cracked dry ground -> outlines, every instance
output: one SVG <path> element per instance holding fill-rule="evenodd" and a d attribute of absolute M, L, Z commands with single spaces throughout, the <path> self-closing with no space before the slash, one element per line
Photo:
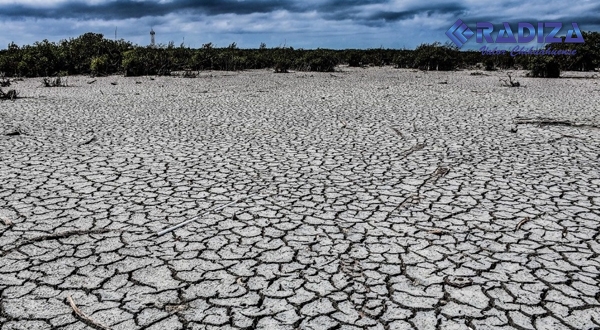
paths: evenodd
<path fill-rule="evenodd" d="M 353 69 L 343 68 L 343 72 L 274 74 L 270 72 L 204 73 L 197 79 L 106 77 L 87 85 L 88 77 L 72 77 L 67 88 L 41 88 L 37 79 L 16 82 L 14 86 L 25 98 L 0 103 L 0 329 L 401 329 L 587 329 L 600 327 L 600 265 L 599 222 L 600 218 L 599 125 L 600 87 L 595 79 L 518 79 L 526 87 L 502 88 L 497 76 L 470 76 L 468 72 L 426 73 L 386 68 Z M 156 232 L 254 192 L 260 194 L 201 217 L 198 221 L 158 238 Z M 513 124 L 515 117 L 558 119 L 587 124 L 583 126 Z"/>

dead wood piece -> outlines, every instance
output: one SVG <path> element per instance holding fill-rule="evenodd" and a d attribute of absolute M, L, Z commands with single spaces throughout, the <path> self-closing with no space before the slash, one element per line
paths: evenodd
<path fill-rule="evenodd" d="M 98 329 L 106 330 L 110 330 L 111 329 L 107 326 L 99 322 L 92 319 L 80 310 L 75 303 L 71 295 L 67 296 L 67 301 L 70 306 L 75 314 L 82 322 L 91 327 Z"/>
<path fill-rule="evenodd" d="M 113 85 L 117 85 L 117 83 L 116 82 L 112 82 L 109 84 Z"/>
<path fill-rule="evenodd" d="M 19 93 L 12 89 L 7 91 L 6 93 L 4 92 L 0 89 L 0 100 L 13 100 L 17 98 Z"/>
<path fill-rule="evenodd" d="M 592 124 L 588 124 L 572 122 L 567 120 L 561 120 L 541 117 L 535 118 L 531 118 L 517 117 L 513 120 L 516 125 L 523 124 L 536 124 L 542 126 L 564 126 L 579 127 L 600 128 L 600 126 Z"/>
<path fill-rule="evenodd" d="M 508 87 L 520 87 L 520 83 L 517 81 L 513 81 L 511 76 L 509 72 L 508 74 L 507 72 L 508 80 L 504 79 L 500 79 L 500 80 L 503 84 L 503 86 Z"/>
<path fill-rule="evenodd" d="M 448 232 L 444 230 L 440 229 L 431 229 L 433 230 L 429 230 L 428 233 L 433 234 L 440 236 L 447 234 L 448 234 Z"/>
<path fill-rule="evenodd" d="M 172 304 L 174 305 L 167 305 L 165 306 L 165 310 L 170 313 L 175 313 L 180 312 L 187 309 L 188 307 L 188 305 L 186 304 L 182 304 L 178 305 Z"/>
<path fill-rule="evenodd" d="M 453 277 L 448 277 L 444 279 L 445 284 L 455 287 L 459 288 L 463 288 L 472 285 L 473 281 L 472 279 L 463 277 L 457 277 L 451 276 Z"/>
<path fill-rule="evenodd" d="M 422 150 L 426 145 L 423 143 L 418 143 L 412 147 L 401 154 L 405 157 L 416 151 Z"/>
<path fill-rule="evenodd" d="M 438 167 L 434 173 L 432 175 L 440 177 L 444 176 L 450 172 L 450 169 L 446 167 Z"/>
<path fill-rule="evenodd" d="M 397 135 L 401 138 L 404 139 L 404 137 L 400 130 L 394 127 L 391 127 L 391 128 L 394 132 Z"/>
<path fill-rule="evenodd" d="M 92 84 L 96 82 L 98 80 L 94 80 L 87 82 L 87 84 Z"/>
<path fill-rule="evenodd" d="M 13 222 L 9 219 L 5 217 L 0 217 L 4 223 L 5 225 L 9 227 L 13 225 Z"/>
<path fill-rule="evenodd" d="M 106 229 L 93 229 L 91 230 L 73 230 L 44 236 L 40 236 L 32 238 L 28 240 L 29 243 L 34 242 L 39 242 L 51 240 L 55 240 L 67 238 L 73 236 L 92 234 L 98 234 L 107 233 L 112 230 Z"/>
<path fill-rule="evenodd" d="M 515 231 L 519 230 L 520 229 L 522 225 L 531 220 L 531 218 L 530 217 L 526 217 L 518 223 L 515 229 Z"/>
<path fill-rule="evenodd" d="M 92 138 L 78 145 L 80 146 L 87 145 L 93 142 L 97 141 L 96 135 L 95 137 L 94 135 Z"/>
<path fill-rule="evenodd" d="M 16 130 L 5 134 L 5 136 L 18 136 L 22 134 L 20 131 Z"/>

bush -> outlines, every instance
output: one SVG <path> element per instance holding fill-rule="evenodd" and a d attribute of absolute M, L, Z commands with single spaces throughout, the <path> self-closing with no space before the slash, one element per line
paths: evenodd
<path fill-rule="evenodd" d="M 296 69 L 303 71 L 330 72 L 334 71 L 335 67 L 338 63 L 338 59 L 334 56 L 332 52 L 320 49 L 315 51 L 309 51 L 301 58 L 297 61 L 296 65 Z"/>
<path fill-rule="evenodd" d="M 109 59 L 108 55 L 104 55 L 97 57 L 93 57 L 91 61 L 90 68 L 91 72 L 94 74 L 102 73 L 106 73 L 108 68 L 107 65 Z"/>
<path fill-rule="evenodd" d="M 286 59 L 280 59 L 276 60 L 274 65 L 275 73 L 286 73 L 288 72 L 291 65 L 290 66 L 290 61 Z"/>
<path fill-rule="evenodd" d="M 554 58 L 548 57 L 533 56 L 533 57 L 530 61 L 528 68 L 531 71 L 526 75 L 531 77 L 552 78 L 560 78 L 560 66 L 558 62 Z"/>
<path fill-rule="evenodd" d="M 356 51 L 352 51 L 349 55 L 347 62 L 350 67 L 362 67 L 365 63 L 363 56 L 360 52 Z"/>
<path fill-rule="evenodd" d="M 46 87 L 67 87 L 67 81 L 59 76 L 60 77 L 49 78 L 47 77 L 42 79 L 42 84 Z"/>
<path fill-rule="evenodd" d="M 410 68 L 414 67 L 414 61 L 415 63 L 414 54 L 410 51 L 402 50 L 401 53 L 395 56 L 393 62 L 396 68 Z"/>
<path fill-rule="evenodd" d="M 422 44 L 416 48 L 414 52 L 415 60 L 414 66 L 428 70 L 445 71 L 454 70 L 459 64 L 458 58 L 459 54 L 458 48 L 448 43 L 444 45 L 438 42 L 431 44 Z"/>

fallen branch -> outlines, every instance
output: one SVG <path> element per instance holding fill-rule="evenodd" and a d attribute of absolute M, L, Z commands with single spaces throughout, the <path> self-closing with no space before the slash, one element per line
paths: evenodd
<path fill-rule="evenodd" d="M 91 230 L 73 230 L 44 236 L 40 236 L 32 238 L 26 241 L 29 243 L 33 242 L 37 242 L 67 238 L 71 236 L 85 235 L 88 234 L 98 234 L 107 233 L 111 231 L 110 229 L 93 229 Z"/>
<path fill-rule="evenodd" d="M 92 234 L 98 234 L 107 233 L 116 230 L 104 229 L 93 229 L 91 230 L 74 230 L 42 236 L 35 237 L 30 239 L 26 239 L 23 241 L 19 242 L 19 244 L 8 249 L 4 251 L 0 252 L 0 257 L 4 256 L 27 245 L 38 242 L 62 239 L 74 236 Z"/>
<path fill-rule="evenodd" d="M 85 142 L 84 142 L 78 145 L 80 146 L 87 145 L 91 143 L 96 141 L 97 139 L 94 135 L 93 137 Z"/>
<path fill-rule="evenodd" d="M 183 222 L 177 225 L 173 226 L 161 231 L 156 234 L 157 236 L 161 236 L 165 234 L 175 230 L 197 220 L 202 217 L 209 214 L 210 212 L 214 212 L 224 208 L 231 205 L 235 204 L 243 200 L 259 195 L 260 194 L 254 194 L 243 198 L 240 198 L 229 203 L 216 207 L 211 210 L 205 212 L 189 220 Z"/>
<path fill-rule="evenodd" d="M 401 138 L 404 139 L 404 137 L 400 130 L 398 130 L 398 129 L 394 127 L 390 127 L 394 132 L 397 135 Z"/>
<path fill-rule="evenodd" d="M 71 296 L 67 296 L 67 301 L 75 314 L 81 321 L 91 327 L 98 329 L 106 330 L 110 330 L 111 329 L 107 326 L 103 325 L 103 324 L 92 319 L 80 310 L 75 303 L 72 297 Z"/>
<path fill-rule="evenodd" d="M 94 80 L 87 82 L 87 84 L 92 84 L 96 82 L 98 80 Z"/>
<path fill-rule="evenodd" d="M 5 93 L 0 89 L 0 100 L 13 100 L 17 98 L 18 98 L 18 92 L 12 89 Z"/>
<path fill-rule="evenodd" d="M 513 81 L 511 76 L 509 72 L 508 74 L 507 72 L 508 80 L 504 79 L 500 79 L 501 82 L 503 82 L 503 86 L 508 87 L 520 87 L 520 83 L 517 81 Z"/>
<path fill-rule="evenodd" d="M 580 123 L 573 122 L 565 120 L 559 120 L 548 118 L 539 117 L 537 118 L 531 118 L 517 117 L 513 120 L 516 125 L 523 124 L 536 124 L 542 126 L 562 126 L 581 127 L 585 127 L 600 128 L 600 126 L 596 125 Z"/>
<path fill-rule="evenodd" d="M 402 156 L 405 157 L 411 154 L 416 151 L 422 150 L 426 145 L 423 143 L 417 143 L 417 144 L 402 153 Z"/>
<path fill-rule="evenodd" d="M 518 231 L 522 225 L 531 220 L 531 218 L 530 217 L 526 217 L 518 223 L 515 229 L 515 231 Z"/>

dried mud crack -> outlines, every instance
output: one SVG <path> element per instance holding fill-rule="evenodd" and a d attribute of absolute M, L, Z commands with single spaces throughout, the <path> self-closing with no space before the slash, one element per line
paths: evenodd
<path fill-rule="evenodd" d="M 38 79 L 26 79 L 18 84 L 21 97 L 0 107 L 0 329 L 461 329 L 594 329 L 600 327 L 600 138 L 597 87 L 591 79 L 518 79 L 528 88 L 506 88 L 498 84 L 502 72 L 474 76 L 468 71 L 445 73 L 378 68 L 356 69 L 343 67 L 343 73 L 275 73 L 262 71 L 211 74 L 210 79 L 158 77 L 140 82 L 126 77 L 69 78 L 70 88 L 40 88 Z M 156 233 L 199 216 L 196 220 L 159 237 Z"/>

